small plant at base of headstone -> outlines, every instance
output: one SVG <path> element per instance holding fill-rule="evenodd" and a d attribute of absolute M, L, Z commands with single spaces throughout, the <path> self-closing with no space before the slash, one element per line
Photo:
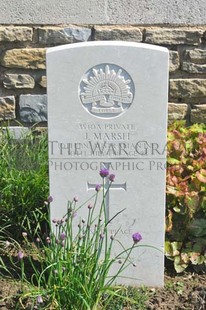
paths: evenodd
<path fill-rule="evenodd" d="M 118 229 L 115 234 L 111 234 L 108 229 L 108 225 L 124 210 L 121 210 L 109 220 L 107 217 L 107 213 L 105 200 L 107 196 L 111 183 L 115 181 L 115 174 L 110 174 L 108 169 L 103 169 L 99 172 L 102 179 L 102 186 L 98 186 L 98 190 L 94 189 L 95 193 L 91 198 L 91 203 L 87 202 L 78 206 L 80 200 L 75 196 L 73 200 L 68 202 L 67 213 L 60 219 L 52 219 L 50 226 L 50 234 L 42 238 L 38 237 L 35 243 L 32 247 L 26 232 L 22 233 L 25 244 L 25 254 L 23 249 L 19 248 L 18 260 L 21 270 L 21 282 L 30 281 L 33 285 L 31 290 L 27 289 L 21 293 L 21 301 L 29 297 L 34 300 L 34 304 L 37 308 L 52 307 L 55 309 L 64 309 L 65 305 L 68 309 L 96 309 L 96 307 L 101 307 L 101 303 L 107 304 L 112 296 L 118 296 L 121 287 L 114 286 L 119 275 L 128 267 L 134 268 L 136 266 L 130 257 L 132 250 L 137 247 L 142 238 L 140 232 L 134 232 L 131 236 L 131 246 L 126 248 L 122 245 L 122 249 L 118 255 L 112 253 L 113 244 L 116 240 Z M 29 280 L 25 273 L 25 269 L 24 260 L 26 256 L 29 260 L 33 273 Z M 78 218 L 78 210 L 85 207 L 88 209 L 87 218 Z M 111 275 L 110 271 L 113 264 L 117 266 L 115 275 Z M 109 185 L 106 189 L 104 184 L 109 180 Z M 50 196 L 47 200 L 48 204 L 53 200 Z M 38 263 L 38 268 L 35 263 L 34 256 Z M 104 295 L 108 296 L 105 302 Z M 99 198 L 101 202 L 99 207 Z"/>

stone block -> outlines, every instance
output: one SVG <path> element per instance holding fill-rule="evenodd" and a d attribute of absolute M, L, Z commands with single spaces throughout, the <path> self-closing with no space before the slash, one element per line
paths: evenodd
<path fill-rule="evenodd" d="M 47 86 L 47 80 L 46 76 L 42 76 L 39 82 L 38 83 L 41 87 L 46 88 Z"/>
<path fill-rule="evenodd" d="M 142 34 L 141 30 L 135 27 L 128 27 L 108 26 L 96 26 L 95 29 L 95 40 L 115 40 L 126 41 L 141 42 L 142 40 Z"/>
<path fill-rule="evenodd" d="M 17 42 L 32 41 L 33 31 L 34 30 L 30 27 L 9 26 L 0 26 L 0 42 Z"/>
<path fill-rule="evenodd" d="M 13 138 L 18 140 L 20 139 L 24 139 L 26 135 L 27 135 L 32 132 L 31 131 L 28 127 L 18 126 L 11 126 L 7 127 L 3 127 L 3 132 L 6 133 L 8 132 L 6 131 L 9 131 L 9 135 Z"/>
<path fill-rule="evenodd" d="M 20 109 L 20 115 L 21 121 L 28 123 L 35 123 L 47 121 L 47 96 L 45 95 L 22 95 L 21 94 L 19 103 Z"/>
<path fill-rule="evenodd" d="M 187 72 L 190 73 L 199 73 L 201 74 L 206 73 L 206 64 L 197 64 L 189 62 L 183 62 L 182 65 L 182 70 Z"/>
<path fill-rule="evenodd" d="M 168 116 L 169 124 L 171 121 L 178 120 L 182 120 L 186 118 L 188 111 L 188 106 L 187 104 L 183 104 L 169 103 L 168 106 Z"/>
<path fill-rule="evenodd" d="M 31 75 L 27 74 L 5 74 L 3 79 L 3 83 L 4 87 L 9 89 L 26 88 L 33 89 L 35 85 L 35 83 L 34 79 Z"/>
<path fill-rule="evenodd" d="M 145 42 L 148 43 L 153 44 L 174 45 L 184 44 L 191 45 L 197 45 L 199 44 L 201 40 L 202 32 L 201 30 L 192 30 L 180 29 L 157 28 L 153 29 L 146 29 L 145 38 Z"/>
<path fill-rule="evenodd" d="M 5 67 L 12 68 L 34 69 L 44 69 L 46 68 L 45 57 L 46 49 L 42 48 L 25 48 L 21 49 L 16 49 L 6 50 L 3 54 L 1 58 L 1 65 Z"/>
<path fill-rule="evenodd" d="M 87 28 L 79 27 L 46 27 L 42 28 L 38 28 L 38 31 L 39 43 L 50 45 L 51 44 L 65 44 L 78 42 L 82 42 L 90 40 L 91 36 L 91 29 Z"/>
<path fill-rule="evenodd" d="M 199 63 L 205 63 L 206 61 L 206 50 L 199 49 L 196 49 L 192 50 L 186 50 L 186 53 L 185 53 L 192 62 Z"/>
<path fill-rule="evenodd" d="M 173 72 L 179 69 L 180 64 L 179 53 L 175 51 L 169 51 L 169 61 L 170 59 L 169 67 L 169 71 L 172 72 Z"/>
<path fill-rule="evenodd" d="M 205 97 L 206 95 L 206 79 L 171 79 L 170 82 L 170 97 L 173 98 L 184 98 L 182 99 L 198 98 Z"/>
<path fill-rule="evenodd" d="M 191 119 L 190 119 L 192 123 L 206 123 L 206 104 L 202 104 L 200 105 L 194 105 L 194 107 L 191 111 Z"/>
<path fill-rule="evenodd" d="M 8 96 L 6 97 L 0 97 L 0 120 L 10 120 L 15 119 L 15 97 L 13 96 Z"/>

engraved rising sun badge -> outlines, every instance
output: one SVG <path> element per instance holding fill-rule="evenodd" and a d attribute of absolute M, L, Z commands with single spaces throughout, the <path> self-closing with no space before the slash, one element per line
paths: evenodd
<path fill-rule="evenodd" d="M 97 117 L 104 118 L 112 118 L 120 115 L 124 112 L 129 108 L 133 101 L 134 95 L 134 84 L 129 74 L 122 68 L 116 65 L 112 64 L 100 64 L 88 70 L 82 78 L 80 82 L 79 92 L 81 101 L 85 109 L 90 113 Z"/>

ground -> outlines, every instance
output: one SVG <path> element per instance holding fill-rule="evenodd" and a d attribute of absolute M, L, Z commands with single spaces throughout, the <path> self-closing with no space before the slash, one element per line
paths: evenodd
<path fill-rule="evenodd" d="M 155 289 L 153 288 L 149 290 L 149 295 L 150 297 L 146 305 L 145 309 L 150 310 L 154 309 L 163 310 L 206 310 L 206 273 L 199 274 L 190 272 L 187 272 L 181 275 L 165 275 L 165 287 L 162 289 Z M 20 288 L 20 285 L 12 281 L 8 281 L 8 279 L 0 279 L 0 299 L 14 296 Z M 16 301 L 14 297 L 8 300 L 0 301 L 0 310 L 9 310 L 16 309 L 15 307 Z M 19 305 L 17 310 L 24 309 L 28 310 L 31 309 L 31 305 L 28 304 L 26 308 L 21 308 Z M 125 309 L 123 310 L 129 310 L 133 308 Z"/>
<path fill-rule="evenodd" d="M 206 274 L 201 274 L 199 275 L 195 273 L 185 273 L 184 275 L 174 276 L 165 275 L 165 285 L 164 289 L 153 289 L 153 294 L 150 298 L 147 309 L 170 310 L 206 310 Z"/>

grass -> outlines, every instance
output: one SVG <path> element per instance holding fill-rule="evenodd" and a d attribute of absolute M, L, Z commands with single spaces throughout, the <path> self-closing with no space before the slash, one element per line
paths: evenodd
<path fill-rule="evenodd" d="M 88 219 L 86 224 L 82 223 L 76 235 L 72 236 L 72 223 L 68 222 L 60 226 L 57 235 L 52 235 L 50 228 L 47 232 L 49 225 L 49 203 L 45 198 L 49 195 L 48 164 L 48 143 L 47 134 L 35 135 L 32 130 L 17 140 L 8 129 L 1 128 L 0 133 L 0 205 L 1 211 L 0 228 L 0 245 L 1 249 L 0 266 L 0 274 L 21 278 L 20 289 L 16 290 L 13 296 L 7 296 L 6 299 L 11 298 L 16 305 L 16 309 L 20 309 L 22 305 L 29 304 L 31 309 L 64 309 L 66 303 L 68 309 L 76 310 L 95 309 L 120 309 L 124 307 L 128 309 L 146 309 L 144 305 L 147 298 L 146 290 L 136 288 L 116 286 L 114 280 L 105 281 L 111 264 L 116 260 L 110 257 L 111 248 L 115 235 L 111 240 L 107 232 L 106 220 L 97 222 L 95 227 L 96 220 L 93 216 L 93 209 L 88 208 Z M 106 215 L 104 202 L 101 208 L 100 217 Z M 120 271 L 131 263 L 126 262 L 119 266 Z M 101 251 L 105 251 L 105 259 L 102 263 Z M 91 233 L 90 226 L 94 226 L 95 233 Z M 62 241 L 62 233 L 69 237 Z M 103 190 L 103 202 L 106 194 Z M 37 237 L 42 239 L 37 244 Z M 128 247 L 126 254 L 131 252 Z M 61 243 L 57 242 L 58 238 Z"/>
<path fill-rule="evenodd" d="M 21 139 L 15 139 L 15 138 L 8 129 L 1 128 L 0 131 L 0 190 L 0 206 L 1 216 L 0 223 L 1 227 L 6 225 L 10 225 L 10 230 L 16 232 L 15 236 L 17 239 L 21 236 L 21 232 L 25 230 L 33 234 L 39 230 L 44 221 L 44 216 L 46 212 L 44 201 L 48 194 L 49 189 L 48 172 L 47 135 L 43 134 L 39 136 L 34 135 L 32 131 L 27 134 Z"/>
<path fill-rule="evenodd" d="M 56 219 L 52 219 L 53 227 L 48 215 L 47 220 L 49 231 L 48 235 L 40 235 L 32 241 L 29 240 L 27 232 L 21 233 L 25 241 L 21 244 L 10 238 L 1 241 L 1 247 L 5 249 L 10 259 L 11 267 L 10 276 L 15 270 L 21 280 L 21 287 L 20 291 L 17 295 L 17 309 L 29 299 L 32 305 L 29 309 L 51 309 L 65 310 L 65 305 L 67 310 L 121 309 L 122 305 L 128 309 L 144 309 L 144 303 L 147 297 L 139 289 L 129 288 L 117 285 L 117 277 L 127 268 L 136 268 L 129 257 L 133 249 L 137 247 L 142 238 L 140 234 L 136 232 L 131 237 L 131 245 L 123 245 L 118 254 L 112 252 L 113 244 L 119 241 L 115 234 L 111 235 L 108 230 L 108 225 L 110 221 L 107 216 L 105 203 L 109 189 L 115 178 L 113 174 L 109 175 L 109 170 L 105 169 L 101 169 L 100 174 L 102 178 L 102 186 L 95 189 L 93 194 L 90 199 L 83 204 L 79 205 L 76 196 L 73 200 L 68 202 L 67 212 L 63 218 Z M 78 211 L 84 207 L 87 214 L 85 219 L 81 218 Z M 1 269 L 6 273 L 9 268 L 3 260 L 1 264 Z M 105 183 L 107 178 L 110 180 L 108 189 L 105 190 Z M 121 210 L 111 219 L 116 220 L 119 214 L 125 210 Z M 49 208 L 49 203 L 53 201 L 50 195 L 47 202 Z M 118 269 L 110 274 L 113 265 Z"/>

